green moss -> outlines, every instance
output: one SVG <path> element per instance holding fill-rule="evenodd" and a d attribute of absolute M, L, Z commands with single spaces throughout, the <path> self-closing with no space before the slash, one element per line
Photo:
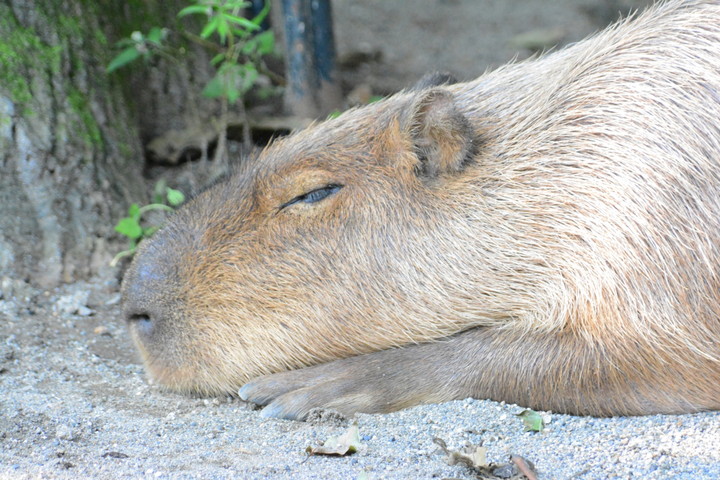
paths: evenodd
<path fill-rule="evenodd" d="M 83 141 L 90 146 L 98 145 L 102 145 L 102 137 L 100 129 L 89 107 L 86 96 L 73 86 L 68 86 L 68 102 L 73 112 L 81 122 L 80 134 Z"/>
<path fill-rule="evenodd" d="M 132 157 L 134 153 L 134 149 L 130 147 L 131 146 L 124 142 L 118 142 L 118 147 L 120 154 L 122 158 L 132 158 Z"/>
<path fill-rule="evenodd" d="M 105 58 L 105 48 L 94 39 L 105 36 L 98 29 L 92 28 L 82 22 L 76 17 L 64 15 L 58 15 L 54 22 L 61 42 L 67 44 L 67 47 L 63 49 L 69 57 L 73 71 L 78 72 L 87 70 L 85 63 L 81 57 L 75 52 L 82 51 L 84 55 L 88 55 L 101 61 Z"/>
<path fill-rule="evenodd" d="M 64 38 L 82 38 L 85 34 L 81 24 L 77 17 L 69 16 L 60 14 L 56 19 L 55 24 L 58 28 L 58 33 Z"/>
<path fill-rule="evenodd" d="M 30 114 L 33 95 L 27 78 L 47 71 L 48 66 L 52 68 L 59 68 L 60 60 L 60 48 L 47 45 L 31 30 L 23 27 L 18 23 L 12 11 L 6 6 L 0 4 L 0 87 L 15 104 L 19 105 L 24 114 Z"/>
<path fill-rule="evenodd" d="M 37 36 L 34 31 L 19 24 L 12 11 L 4 5 L 0 5 L 0 88 L 18 108 L 23 115 L 30 115 L 35 111 L 43 111 L 43 107 L 35 104 L 32 86 L 34 79 L 47 83 L 62 76 L 62 68 L 64 55 L 68 56 L 73 72 L 82 72 L 88 69 L 76 51 L 85 51 L 84 45 L 88 45 L 97 52 L 105 52 L 107 40 L 103 34 L 94 32 L 85 25 L 81 19 L 65 15 L 57 15 L 47 21 L 57 29 L 60 45 L 48 45 Z M 69 120 L 76 122 L 75 133 L 88 145 L 102 145 L 101 131 L 91 111 L 85 94 L 65 79 L 64 90 L 67 94 L 66 105 L 71 109 Z"/>
<path fill-rule="evenodd" d="M 94 41 L 97 46 L 103 50 L 108 50 L 109 42 L 104 32 L 98 29 L 93 31 L 94 37 Z"/>
<path fill-rule="evenodd" d="M 84 55 L 89 55 L 95 58 L 102 59 L 106 54 L 107 37 L 98 29 L 89 27 L 81 18 L 61 14 L 56 17 L 55 23 L 59 37 L 66 46 L 62 49 L 68 57 L 73 72 L 86 72 L 88 67 L 80 56 L 76 52 L 82 51 Z M 67 102 L 75 118 L 79 119 L 77 133 L 87 146 L 95 146 L 102 145 L 102 136 L 101 131 L 89 106 L 87 95 L 70 83 L 64 87 L 67 94 Z M 91 4 L 85 4 L 82 9 L 87 9 L 90 16 L 95 15 L 95 6 Z"/>

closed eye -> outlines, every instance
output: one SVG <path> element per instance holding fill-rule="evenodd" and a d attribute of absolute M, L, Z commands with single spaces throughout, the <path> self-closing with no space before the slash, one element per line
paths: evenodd
<path fill-rule="evenodd" d="M 339 191 L 344 185 L 332 184 L 327 185 L 327 186 L 313 190 L 298 196 L 280 206 L 280 210 L 297 203 L 305 203 L 309 204 L 316 203 Z"/>

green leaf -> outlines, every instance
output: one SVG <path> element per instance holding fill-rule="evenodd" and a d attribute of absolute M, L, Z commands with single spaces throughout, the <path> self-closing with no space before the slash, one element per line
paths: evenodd
<path fill-rule="evenodd" d="M 167 188 L 167 183 L 165 179 L 161 179 L 156 182 L 153 191 L 153 203 L 163 203 L 164 199 L 166 195 Z"/>
<path fill-rule="evenodd" d="M 229 24 L 224 17 L 218 17 L 217 33 L 220 38 L 221 43 L 225 43 L 227 36 L 231 33 L 231 29 Z"/>
<path fill-rule="evenodd" d="M 163 36 L 163 30 L 158 27 L 153 27 L 149 32 L 146 37 L 147 41 L 156 45 L 160 46 L 162 42 Z"/>
<path fill-rule="evenodd" d="M 241 94 L 245 93 L 251 89 L 259 76 L 259 73 L 255 65 L 251 63 L 247 63 L 245 66 L 242 77 L 242 82 L 239 88 Z"/>
<path fill-rule="evenodd" d="M 228 101 L 231 105 L 236 103 L 242 95 L 242 92 L 237 88 L 227 88 L 225 92 L 225 96 L 227 97 Z"/>
<path fill-rule="evenodd" d="M 202 30 L 200 34 L 201 38 L 207 38 L 214 33 L 217 29 L 220 22 L 220 18 L 216 16 L 211 18 Z"/>
<path fill-rule="evenodd" d="M 251 21 L 245 18 L 237 16 L 227 13 L 222 13 L 223 17 L 229 22 L 234 23 L 243 27 L 251 31 L 260 29 L 259 25 L 257 25 Z"/>
<path fill-rule="evenodd" d="M 223 3 L 224 10 L 229 11 L 242 9 L 250 6 L 251 2 L 244 0 L 225 0 Z"/>
<path fill-rule="evenodd" d="M 131 38 L 125 38 L 115 43 L 116 47 L 121 47 L 134 46 L 137 42 L 135 41 Z"/>
<path fill-rule="evenodd" d="M 275 39 L 274 35 L 272 31 L 268 30 L 257 35 L 254 39 L 257 43 L 257 49 L 258 53 L 262 55 L 266 55 L 270 54 L 274 52 L 275 44 Z"/>
<path fill-rule="evenodd" d="M 544 429 L 545 423 L 543 416 L 539 413 L 529 409 L 527 409 L 516 415 L 521 418 L 525 426 L 525 431 L 531 431 L 540 432 Z"/>
<path fill-rule="evenodd" d="M 209 16 L 212 11 L 211 7 L 203 5 L 192 5 L 182 9 L 176 16 L 181 17 L 191 14 L 204 14 Z"/>
<path fill-rule="evenodd" d="M 241 41 L 237 43 L 243 43 L 249 38 L 252 36 L 253 32 L 247 30 L 240 27 L 232 27 L 232 34 L 240 40 Z"/>
<path fill-rule="evenodd" d="M 121 67 L 126 65 L 141 56 L 140 52 L 133 46 L 124 50 L 113 59 L 106 68 L 106 72 L 110 73 L 116 70 Z"/>
<path fill-rule="evenodd" d="M 220 53 L 213 57 L 210 62 L 212 65 L 216 65 L 225 59 L 225 53 Z"/>
<path fill-rule="evenodd" d="M 234 104 L 242 95 L 243 91 L 241 90 L 245 73 L 241 66 L 236 64 L 225 64 L 222 69 L 223 81 L 223 94 L 228 100 L 230 104 Z"/>
<path fill-rule="evenodd" d="M 129 207 L 128 212 L 128 216 L 132 218 L 139 219 L 140 213 L 140 208 L 138 204 L 134 203 Z"/>
<path fill-rule="evenodd" d="M 175 207 L 181 204 L 185 201 L 185 196 L 181 191 L 167 187 L 167 200 L 170 205 Z"/>
<path fill-rule="evenodd" d="M 259 12 L 257 16 L 252 19 L 253 23 L 259 26 L 267 16 L 269 12 L 271 3 L 270 0 L 266 0 L 263 9 Z"/>
<path fill-rule="evenodd" d="M 119 233 L 128 237 L 131 239 L 136 239 L 140 238 L 143 234 L 143 230 L 135 218 L 126 217 L 126 218 L 121 219 L 115 227 L 115 230 Z"/>
<path fill-rule="evenodd" d="M 248 40 L 242 45 L 241 52 L 242 54 L 250 56 L 251 55 L 258 49 L 258 43 L 256 39 L 256 37 L 255 37 Z"/>
<path fill-rule="evenodd" d="M 209 98 L 218 98 L 223 96 L 223 83 L 219 73 L 214 77 L 212 78 L 204 88 L 202 92 L 203 95 Z"/>
<path fill-rule="evenodd" d="M 255 83 L 259 74 L 254 64 L 250 63 L 239 65 L 231 63 L 224 63 L 220 68 L 216 76 L 211 79 L 202 91 L 203 95 L 210 98 L 227 98 L 230 103 L 236 103 Z"/>

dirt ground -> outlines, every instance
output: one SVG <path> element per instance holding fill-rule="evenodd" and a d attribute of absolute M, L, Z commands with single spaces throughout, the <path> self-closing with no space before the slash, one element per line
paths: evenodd
<path fill-rule="evenodd" d="M 720 478 L 720 412 L 692 415 L 599 419 L 554 415 L 545 433 L 525 432 L 516 406 L 471 399 L 439 405 L 423 406 L 388 415 L 357 415 L 363 448 L 350 457 L 306 457 L 305 448 L 347 429 L 346 422 L 332 420 L 303 423 L 261 419 L 247 404 L 231 398 L 201 399 L 167 393 L 147 381 L 130 342 L 120 312 L 117 272 L 110 269 L 97 279 L 43 292 L 0 274 L 0 479 L 33 478 L 341 478 L 346 479 L 479 478 L 465 466 L 448 464 L 432 439 L 439 436 L 452 448 L 484 443 L 490 461 L 504 463 L 510 454 L 519 454 L 535 463 L 541 478 L 672 478 L 705 479 Z M 526 0 L 415 0 L 407 2 L 335 0 L 334 9 L 339 54 L 343 63 L 343 81 L 349 86 L 367 84 L 376 93 L 389 93 L 412 83 L 427 72 L 445 69 L 466 80 L 509 60 L 530 56 L 533 46 L 573 42 L 598 29 L 631 4 L 622 1 L 572 0 L 541 2 Z"/>
<path fill-rule="evenodd" d="M 412 84 L 426 73 L 437 71 L 448 71 L 461 80 L 470 80 L 513 59 L 525 59 L 537 51 L 573 43 L 603 28 L 617 18 L 653 2 L 649 0 L 567 0 L 546 2 L 527 0 L 412 0 L 404 3 L 383 0 L 333 0 L 336 41 L 344 81 L 352 85 L 369 84 L 375 92 L 383 94 L 393 92 Z"/>

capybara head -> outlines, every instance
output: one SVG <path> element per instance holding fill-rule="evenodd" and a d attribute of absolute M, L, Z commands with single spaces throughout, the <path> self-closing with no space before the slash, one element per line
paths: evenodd
<path fill-rule="evenodd" d="M 451 319 L 417 324 L 417 314 L 436 319 L 459 306 L 448 302 L 437 302 L 437 298 L 470 294 L 440 279 L 451 274 L 463 276 L 463 240 L 443 238 L 448 218 L 464 214 L 462 209 L 475 207 L 458 203 L 448 193 L 468 188 L 459 172 L 476 166 L 476 150 L 483 141 L 457 107 L 452 92 L 433 88 L 414 91 L 328 121 L 271 145 L 255 160 L 247 161 L 231 179 L 198 196 L 172 218 L 172 222 L 143 244 L 124 281 L 125 306 L 132 335 L 152 377 L 172 388 L 206 393 L 232 391 L 248 379 L 264 373 L 294 368 L 335 358 L 450 334 L 458 329 Z"/>
<path fill-rule="evenodd" d="M 131 332 L 151 376 L 175 390 L 205 393 L 232 392 L 252 377 L 374 351 L 444 338 L 473 329 L 480 340 L 465 347 L 438 388 L 450 387 L 444 399 L 473 395 L 571 412 L 598 414 L 675 412 L 718 407 L 720 315 L 720 122 L 720 21 L 718 2 L 674 1 L 557 53 L 499 69 L 471 82 L 448 85 L 427 84 L 316 125 L 270 145 L 255 159 L 246 161 L 231 178 L 195 198 L 149 241 L 143 243 L 123 283 L 124 306 Z M 466 360 L 482 359 L 484 371 Z M 434 359 L 427 368 L 436 368 L 445 359 Z M 410 398 L 404 405 L 435 397 Z"/>

